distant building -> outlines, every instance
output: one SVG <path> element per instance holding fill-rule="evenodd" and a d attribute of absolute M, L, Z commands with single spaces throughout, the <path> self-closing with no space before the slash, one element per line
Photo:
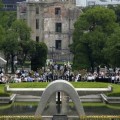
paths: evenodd
<path fill-rule="evenodd" d="M 4 5 L 2 10 L 9 11 L 16 11 L 17 9 L 16 3 L 19 2 L 26 1 L 24 0 L 2 0 L 3 4 Z"/>
<path fill-rule="evenodd" d="M 76 0 L 77 4 L 77 6 L 84 7 L 95 5 L 107 6 L 108 5 L 115 5 L 120 4 L 120 0 Z"/>
<path fill-rule="evenodd" d="M 27 22 L 28 26 L 30 26 L 32 30 L 31 38 L 36 41 L 39 42 L 43 42 L 47 45 L 51 58 L 58 59 L 62 57 L 60 56 L 64 56 L 68 58 L 69 60 L 69 57 L 67 56 L 69 53 L 69 46 L 72 42 L 72 35 L 74 28 L 73 23 L 74 25 L 74 23 L 78 17 L 80 15 L 81 11 L 77 6 L 76 8 L 76 0 L 28 0 L 25 2 L 19 2 L 17 5 L 17 18 L 19 19 L 23 19 Z"/>

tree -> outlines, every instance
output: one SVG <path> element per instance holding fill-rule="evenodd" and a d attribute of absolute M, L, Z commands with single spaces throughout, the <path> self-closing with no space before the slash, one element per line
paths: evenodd
<path fill-rule="evenodd" d="M 73 67 L 74 69 L 91 68 L 93 73 L 94 69 L 94 67 L 98 66 L 101 63 L 106 63 L 106 59 L 104 58 L 104 54 L 103 49 L 107 40 L 107 37 L 111 35 L 111 32 L 112 34 L 117 26 L 118 28 L 118 24 L 116 24 L 116 17 L 114 11 L 104 7 L 100 7 L 99 6 L 91 8 L 90 8 L 83 13 L 78 19 L 74 25 L 75 29 L 73 35 L 73 43 L 71 47 L 71 51 L 73 52 L 74 56 L 73 63 Z"/>
<path fill-rule="evenodd" d="M 114 5 L 116 6 L 110 5 L 109 4 L 108 8 L 114 10 L 115 13 L 117 17 L 116 22 L 120 24 L 120 5 Z"/>
<path fill-rule="evenodd" d="M 13 30 L 18 33 L 19 37 L 19 40 L 23 41 L 27 41 L 30 40 L 30 34 L 31 30 L 28 26 L 25 21 L 21 20 L 17 20 L 13 22 L 12 27 Z"/>
<path fill-rule="evenodd" d="M 18 59 L 21 64 L 22 65 L 23 65 L 29 53 L 31 46 L 30 48 L 31 44 L 30 46 L 31 41 L 30 36 L 31 29 L 29 28 L 25 22 L 26 21 L 20 20 L 16 20 L 14 23 L 13 21 L 12 28 L 17 34 L 18 32 L 19 40 L 19 46 L 20 46 Z"/>
<path fill-rule="evenodd" d="M 0 25 L 6 30 L 10 29 L 10 28 L 12 24 L 16 19 L 16 12 L 12 11 L 0 11 Z"/>
<path fill-rule="evenodd" d="M 18 60 L 20 65 L 24 65 L 25 61 L 28 60 L 30 60 L 30 57 L 31 51 L 34 51 L 34 46 L 33 48 L 34 45 L 33 40 L 28 40 L 30 41 L 19 41 L 19 45 L 18 43 L 19 47 L 18 53 L 17 57 L 17 61 Z M 27 59 L 27 58 L 28 58 L 29 59 Z"/>
<path fill-rule="evenodd" d="M 5 31 L 1 25 L 0 26 L 0 50 L 1 48 L 1 43 L 4 39 L 5 35 Z"/>
<path fill-rule="evenodd" d="M 46 61 L 47 57 L 47 47 L 45 43 L 42 42 L 38 43 L 40 42 L 35 42 L 34 44 L 35 50 L 34 48 L 35 52 L 34 50 L 31 56 L 31 69 L 35 71 L 39 70 L 37 69 L 39 68 L 43 68 L 41 67 L 45 66 Z"/>
<path fill-rule="evenodd" d="M 5 35 L 6 35 L 4 40 L 1 39 L 0 42 L 1 42 L 0 46 L 2 51 L 4 52 L 5 56 L 5 58 L 8 60 L 6 61 L 11 61 L 12 72 L 14 72 L 14 63 L 13 65 L 14 61 L 14 57 L 17 56 L 18 60 L 21 60 L 21 65 L 23 65 L 28 55 L 31 50 L 29 49 L 32 49 L 31 44 L 32 46 L 31 42 L 32 40 L 30 38 L 30 34 L 31 30 L 23 20 L 16 20 L 16 12 L 10 12 L 4 11 L 0 11 L 0 31 L 1 29 L 0 38 L 3 36 L 1 36 L 2 32 L 3 29 L 1 28 L 4 28 L 6 33 Z M 17 50 L 15 45 L 15 49 L 13 48 L 12 43 L 8 43 L 11 42 L 13 42 L 13 46 L 15 44 L 17 44 Z M 11 47 L 11 52 L 10 49 L 10 45 Z M 10 34 L 10 38 L 9 40 L 9 36 Z M 9 60 L 10 59 L 11 59 L 13 60 Z M 7 63 L 8 66 L 8 62 Z"/>
<path fill-rule="evenodd" d="M 2 51 L 6 60 L 7 58 L 7 62 L 6 69 L 8 66 L 8 61 L 11 61 L 11 63 L 10 63 L 12 67 L 12 72 L 14 72 L 14 61 L 8 60 L 11 59 L 9 58 L 14 59 L 14 56 L 12 52 L 13 48 L 14 50 L 17 48 L 14 49 L 13 47 L 15 41 L 14 41 L 16 37 L 18 39 L 15 34 L 11 29 L 12 22 L 16 19 L 16 12 L 4 11 L 0 11 L 0 47 L 1 53 Z M 0 8 L 1 8 L 3 4 L 2 4 L 0 0 Z M 10 38 L 8 37 L 10 34 Z M 13 44 L 11 43 L 13 40 Z"/>
<path fill-rule="evenodd" d="M 0 0 L 0 10 L 3 6 L 2 0 Z"/>
<path fill-rule="evenodd" d="M 17 53 L 18 49 L 18 34 L 11 30 L 8 30 L 6 34 L 5 40 L 3 41 L 2 42 L 2 46 L 1 44 L 2 48 L 2 52 L 3 51 L 7 61 L 7 67 L 5 68 L 8 68 L 8 62 L 10 62 L 11 68 L 11 72 L 14 73 L 14 58 Z"/>
<path fill-rule="evenodd" d="M 117 67 L 115 66 L 120 67 L 120 28 L 118 29 L 116 29 L 116 30 L 108 39 L 106 43 L 106 47 L 104 49 L 106 60 L 107 58 L 109 62 L 111 67 Z"/>

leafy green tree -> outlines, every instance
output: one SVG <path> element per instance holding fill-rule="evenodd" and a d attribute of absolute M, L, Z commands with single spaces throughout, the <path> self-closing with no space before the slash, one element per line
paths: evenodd
<path fill-rule="evenodd" d="M 116 22 L 120 24 L 120 5 L 112 6 L 114 5 L 109 5 L 108 8 L 114 10 L 115 13 L 117 17 Z"/>
<path fill-rule="evenodd" d="M 29 53 L 31 47 L 29 46 L 31 46 L 30 42 L 31 44 L 30 34 L 31 30 L 27 25 L 25 22 L 26 21 L 21 20 L 17 20 L 12 24 L 12 28 L 17 34 L 18 32 L 19 40 L 19 47 L 20 45 L 19 49 L 20 47 L 19 52 L 18 59 L 21 64 L 22 65 L 23 65 Z"/>
<path fill-rule="evenodd" d="M 19 41 L 19 48 L 18 52 L 17 59 L 18 60 L 20 65 L 24 65 L 24 64 L 26 60 L 30 60 L 30 57 L 31 51 L 35 50 L 34 49 L 33 44 L 34 46 L 33 40 L 28 40 L 30 41 Z"/>
<path fill-rule="evenodd" d="M 12 61 L 8 59 L 12 58 L 10 59 L 14 58 L 12 53 L 12 56 L 10 51 L 6 51 L 10 49 L 10 48 L 13 49 L 13 46 L 10 47 L 10 46 L 12 43 L 8 43 L 10 42 L 8 41 L 12 42 L 12 34 L 13 36 L 13 40 L 14 42 L 15 37 L 18 39 L 15 34 L 15 36 L 14 36 L 12 31 L 11 30 L 11 26 L 13 21 L 15 21 L 16 17 L 16 12 L 4 11 L 0 11 L 0 50 L 1 50 L 0 52 L 2 52 L 7 60 L 7 64 L 6 67 L 7 65 L 6 69 L 8 66 L 8 61 Z M 13 61 L 10 63 L 12 67 L 12 72 L 14 72 L 14 67 L 12 66 L 14 66 L 13 62 L 15 61 Z M 0 7 L 2 7 L 2 4 L 0 0 Z M 10 40 L 8 36 L 10 35 Z M 13 42 L 13 43 L 13 44 L 15 43 Z"/>
<path fill-rule="evenodd" d="M 0 11 L 0 25 L 6 30 L 10 29 L 10 28 L 12 24 L 16 19 L 16 12 L 12 11 Z"/>
<path fill-rule="evenodd" d="M 30 34 L 31 30 L 28 26 L 25 21 L 21 20 L 17 20 L 13 22 L 12 27 L 13 30 L 18 33 L 19 37 L 19 40 L 23 41 L 27 41 L 30 40 Z"/>
<path fill-rule="evenodd" d="M 3 6 L 2 0 L 0 0 L 0 10 Z"/>
<path fill-rule="evenodd" d="M 31 42 L 30 35 L 31 30 L 30 29 L 24 21 L 20 20 L 16 20 L 16 12 L 2 11 L 0 11 L 0 38 L 2 37 L 1 34 L 2 34 L 2 30 L 4 30 L 1 28 L 4 28 L 6 33 L 4 41 L 3 42 L 1 38 L 0 42 L 3 44 L 0 44 L 1 50 L 4 51 L 5 55 L 5 56 L 7 59 L 7 61 L 10 61 L 15 62 L 12 60 L 8 60 L 12 58 L 14 59 L 14 57 L 12 56 L 18 55 L 17 59 L 22 61 L 21 62 L 22 66 L 28 55 L 31 50 L 29 49 L 32 49 L 31 44 L 32 46 Z M 14 45 L 15 39 L 16 37 L 17 47 L 18 45 L 17 49 L 18 48 L 15 53 L 16 54 L 12 54 L 12 53 L 8 51 L 7 53 L 7 48 L 8 50 L 10 46 L 7 45 L 6 44 L 10 43 L 9 42 L 8 38 L 9 35 L 11 40 L 12 38 L 13 37 L 13 43 Z M 11 64 L 12 68 L 12 72 L 14 72 L 13 68 L 14 64 L 12 62 Z M 13 33 L 17 34 L 14 36 L 13 34 Z M 10 34 L 8 33 L 12 32 L 11 34 L 11 35 Z M 3 47 L 5 46 L 6 45 L 6 46 L 7 47 Z M 12 50 L 14 49 L 12 48 L 11 48 Z M 17 35 L 17 38 L 16 36 Z"/>
<path fill-rule="evenodd" d="M 71 46 L 71 50 L 73 53 L 74 54 L 73 67 L 74 69 L 91 68 L 93 72 L 94 70 L 94 68 L 102 63 L 106 63 L 106 59 L 104 58 L 104 54 L 103 49 L 107 40 L 107 37 L 111 35 L 114 31 L 117 26 L 118 28 L 118 24 L 116 24 L 116 16 L 113 10 L 107 9 L 109 8 L 101 7 L 97 6 L 97 7 L 90 8 L 87 10 L 79 17 L 74 26 L 75 28 L 73 35 L 73 43 Z"/>
<path fill-rule="evenodd" d="M 118 29 L 116 29 L 116 30 L 108 39 L 106 43 L 106 47 L 104 49 L 106 60 L 107 58 L 109 62 L 111 67 L 117 67 L 115 66 L 120 67 L 120 28 Z"/>
<path fill-rule="evenodd" d="M 47 57 L 47 47 L 45 43 L 42 42 L 38 43 L 40 42 L 36 42 L 34 45 L 35 49 L 33 50 L 35 50 L 31 56 L 31 69 L 35 71 L 39 70 L 37 69 L 39 68 L 43 68 L 41 67 L 45 66 L 46 61 Z"/>
<path fill-rule="evenodd" d="M 1 43 L 4 39 L 5 35 L 5 31 L 1 25 L 0 26 L 0 50 L 1 48 Z"/>
<path fill-rule="evenodd" d="M 11 68 L 11 72 L 14 73 L 14 58 L 17 53 L 18 49 L 18 34 L 11 30 L 8 30 L 6 34 L 5 40 L 3 41 L 2 42 L 2 51 L 3 51 L 7 61 L 7 67 L 5 68 L 8 68 L 8 64 L 10 61 Z"/>

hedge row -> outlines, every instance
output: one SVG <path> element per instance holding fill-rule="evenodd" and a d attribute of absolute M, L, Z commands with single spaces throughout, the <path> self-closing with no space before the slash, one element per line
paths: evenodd
<path fill-rule="evenodd" d="M 42 120 L 41 117 L 35 118 L 37 117 L 31 116 L 0 116 L 0 120 Z M 80 120 L 120 120 L 120 116 L 86 116 L 84 117 L 80 117 Z"/>

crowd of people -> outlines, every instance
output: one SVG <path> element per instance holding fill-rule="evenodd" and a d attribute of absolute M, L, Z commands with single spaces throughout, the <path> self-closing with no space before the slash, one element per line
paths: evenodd
<path fill-rule="evenodd" d="M 87 73 L 84 77 L 85 80 L 90 81 L 106 82 L 119 83 L 120 83 L 120 69 L 118 68 L 114 69 L 107 69 L 109 70 L 103 69 L 98 72 L 96 71 L 93 73 Z"/>
<path fill-rule="evenodd" d="M 74 79 L 73 72 L 71 72 L 71 68 L 70 64 L 68 68 L 68 65 L 60 65 L 60 66 L 56 64 L 54 66 L 52 65 L 48 66 L 45 68 L 43 68 L 39 70 L 35 71 L 21 70 L 17 70 L 15 76 L 14 75 L 12 79 L 14 83 L 15 82 L 50 82 L 54 80 L 61 79 L 67 80 L 69 81 L 73 81 Z"/>
<path fill-rule="evenodd" d="M 50 82 L 58 79 L 62 79 L 70 81 L 80 81 L 81 79 L 81 74 L 77 74 L 75 75 L 72 71 L 71 65 L 68 63 L 67 63 L 63 65 L 53 64 L 55 65 L 49 65 L 44 68 L 43 66 L 43 68 L 36 71 L 33 71 L 24 69 L 16 70 L 15 74 L 9 75 L 5 75 L 2 71 L 1 74 L 4 74 L 0 77 L 0 81 L 1 83 L 12 82 L 18 82 L 16 83 L 21 82 Z"/>
<path fill-rule="evenodd" d="M 8 80 L 6 75 L 4 75 L 4 74 L 1 70 L 0 75 L 0 83 L 6 83 L 7 81 Z"/>
<path fill-rule="evenodd" d="M 105 82 L 120 83 L 120 69 L 116 69 L 115 71 L 107 71 L 104 69 L 105 70 L 96 71 L 92 73 L 90 72 L 85 72 L 87 73 L 83 75 L 79 72 L 75 73 L 76 72 L 72 72 L 72 69 L 70 64 L 66 64 L 62 65 L 54 64 L 55 65 L 50 65 L 46 67 L 36 71 L 26 70 L 24 69 L 18 70 L 14 73 L 16 74 L 8 75 L 7 73 L 7 75 L 2 72 L 0 74 L 0 83 L 15 82 L 13 83 L 26 82 L 50 82 L 59 79 L 63 79 L 71 82 L 71 81 L 75 82 L 84 81 L 94 81 Z"/>

